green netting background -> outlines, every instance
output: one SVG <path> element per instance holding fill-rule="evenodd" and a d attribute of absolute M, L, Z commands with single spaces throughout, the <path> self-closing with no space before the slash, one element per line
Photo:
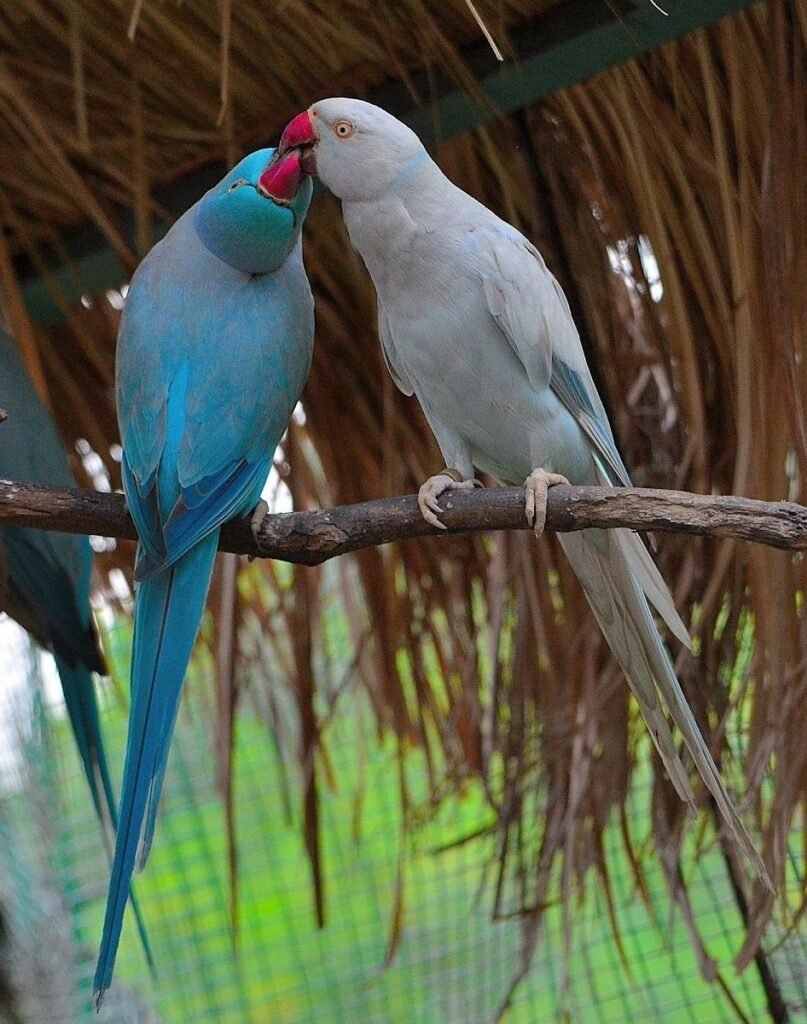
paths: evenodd
<path fill-rule="evenodd" d="M 491 921 L 492 835 L 459 842 L 489 823 L 489 813 L 473 784 L 408 837 L 403 832 L 399 799 L 399 769 L 394 743 L 379 738 L 358 688 L 343 687 L 323 735 L 329 757 L 321 799 L 327 922 L 321 931 L 315 925 L 309 865 L 301 837 L 295 713 L 282 679 L 267 665 L 263 681 L 250 687 L 238 719 L 235 759 L 241 913 L 237 956 L 229 927 L 229 889 L 223 809 L 214 784 L 209 657 L 196 658 L 181 710 L 152 858 L 136 885 L 160 973 L 156 983 L 150 976 L 128 915 L 114 984 L 97 1019 L 91 1008 L 90 988 L 104 908 L 108 863 L 60 702 L 54 667 L 11 623 L 0 624 L 0 904 L 6 935 L 2 952 L 17 989 L 23 1020 L 44 1024 L 71 1024 L 78 1021 L 257 1024 L 419 1024 L 479 1024 L 494 1021 L 520 964 L 521 934 L 519 920 Z M 509 1024 L 549 1021 L 699 1023 L 770 1020 L 758 971 L 753 964 L 739 979 L 730 964 L 742 941 L 742 925 L 720 851 L 714 843 L 684 864 L 701 935 L 726 985 L 704 983 L 681 913 L 671 910 L 659 867 L 649 870 L 652 910 L 638 897 L 616 823 L 609 833 L 616 913 L 628 967 L 622 964 L 601 890 L 593 878 L 576 905 L 567 976 L 564 980 L 564 927 L 560 904 L 549 906 L 532 965 L 503 1018 Z M 125 619 L 109 616 L 105 644 L 114 671 L 112 682 L 103 683 L 104 722 L 114 773 L 118 781 L 125 737 L 129 629 Z M 793 1022 L 807 1021 L 807 931 L 773 930 L 767 940 L 768 960 Z M 629 810 L 637 837 L 649 835 L 650 769 L 638 771 Z M 794 905 L 802 884 L 804 825 L 793 829 L 790 886 Z M 404 765 L 412 792 L 425 791 L 425 770 L 414 751 Z M 338 649 L 329 656 L 328 675 L 342 684 L 352 652 Z M 388 955 L 397 921 L 401 930 L 391 961 Z M 330 685 L 319 673 L 324 701 Z"/>

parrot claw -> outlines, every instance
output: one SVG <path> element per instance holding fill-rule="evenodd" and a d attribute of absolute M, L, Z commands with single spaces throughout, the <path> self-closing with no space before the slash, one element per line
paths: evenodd
<path fill-rule="evenodd" d="M 454 476 L 455 471 L 448 472 L 444 471 L 429 478 L 419 487 L 418 498 L 418 503 L 420 511 L 425 521 L 430 525 L 439 529 L 446 530 L 446 526 L 438 517 L 442 510 L 437 500 L 441 494 L 449 490 L 465 490 L 480 486 L 480 482 L 474 479 L 466 480 L 457 480 Z"/>
<path fill-rule="evenodd" d="M 541 468 L 535 468 L 525 481 L 525 508 L 526 516 L 537 537 L 543 533 L 546 521 L 547 503 L 547 492 L 549 487 L 561 484 L 569 486 L 569 481 L 565 476 L 555 473 L 551 473 Z"/>
<path fill-rule="evenodd" d="M 261 545 L 260 540 L 260 529 L 264 520 L 269 513 L 269 507 L 267 502 L 261 498 L 258 502 L 252 514 L 250 521 L 250 529 L 256 545 L 260 550 Z M 250 564 L 259 556 L 252 554 L 247 557 Z"/>

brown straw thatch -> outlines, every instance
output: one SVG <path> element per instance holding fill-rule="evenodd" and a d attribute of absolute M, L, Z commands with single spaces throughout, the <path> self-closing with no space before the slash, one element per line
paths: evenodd
<path fill-rule="evenodd" d="M 806 0 L 769 0 L 439 148 L 438 161 L 452 178 L 524 231 L 540 248 L 568 295 L 621 448 L 636 484 L 804 501 L 807 476 L 807 317 L 805 57 Z M 480 33 L 463 0 L 387 4 L 311 2 L 272 5 L 269 12 L 248 4 L 28 0 L 0 10 L 0 238 L 0 282 L 15 333 L 69 440 L 85 438 L 118 486 L 112 389 L 116 310 L 101 296 L 51 330 L 30 325 L 20 301 L 10 257 L 21 252 L 46 274 L 45 249 L 62 251 L 61 230 L 84 220 L 96 224 L 128 270 L 137 260 L 109 210 L 121 203 L 135 211 L 138 254 L 150 245 L 154 187 L 217 155 L 229 159 L 279 130 L 288 117 L 324 94 L 364 94 L 393 76 L 409 83 L 416 68 L 443 66 L 461 86 L 474 87 L 458 48 Z M 555 881 L 567 899 L 590 868 L 609 890 L 603 828 L 625 805 L 642 730 L 622 678 L 554 541 L 506 535 L 397 544 L 342 560 L 340 577 L 361 676 L 381 726 L 426 751 L 435 801 L 467 777 L 482 777 L 497 815 L 501 854 L 496 913 L 524 912 L 527 949 Z M 807 561 L 798 556 L 730 542 L 665 537 L 657 557 L 696 639 L 695 653 L 678 656 L 679 674 L 704 733 L 758 834 L 771 877 L 783 887 L 788 832 L 807 807 Z M 360 261 L 349 249 L 336 202 L 318 199 L 306 227 L 306 260 L 316 294 L 318 326 L 314 367 L 303 398 L 306 423 L 294 425 L 286 452 L 297 506 L 342 504 L 412 490 L 442 463 L 416 403 L 399 395 L 382 366 L 375 331 L 374 296 Z M 311 660 L 322 571 L 295 569 L 291 590 L 281 591 L 271 562 L 247 570 L 265 575 L 278 597 L 270 610 L 246 583 L 237 595 L 229 561 L 211 598 L 219 632 L 223 791 L 240 658 L 233 627 L 251 610 L 266 620 L 297 697 L 307 766 L 306 842 L 317 877 L 317 774 L 328 761 L 319 755 Z M 653 834 L 672 892 L 689 914 L 678 863 L 685 811 L 659 768 L 653 792 Z M 746 880 L 725 848 L 747 900 L 747 939 L 738 959 L 747 964 L 774 909 L 772 898 Z M 550 3 L 479 0 L 477 10 L 506 55 L 508 27 Z M 728 753 L 727 736 L 746 731 L 745 755 L 739 762 Z M 641 857 L 626 827 L 624 838 L 642 890 Z M 410 822 L 423 812 L 402 789 Z"/>

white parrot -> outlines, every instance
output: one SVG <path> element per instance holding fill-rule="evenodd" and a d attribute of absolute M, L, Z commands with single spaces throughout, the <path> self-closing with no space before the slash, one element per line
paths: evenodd
<path fill-rule="evenodd" d="M 526 482 L 526 515 L 539 535 L 545 523 L 547 487 L 557 483 L 631 485 L 587 364 L 566 298 L 538 252 L 525 237 L 446 178 L 412 130 L 379 107 L 350 97 L 321 100 L 289 122 L 278 150 L 300 149 L 303 169 L 319 178 L 340 199 L 350 240 L 363 259 L 375 285 L 378 301 L 378 330 L 387 367 L 400 391 L 418 398 L 448 467 L 421 486 L 418 499 L 424 519 L 440 527 L 438 497 L 449 489 L 474 487 L 474 467 L 509 485 Z M 695 798 L 664 713 L 665 704 L 732 836 L 752 860 L 765 886 L 772 888 L 765 866 L 731 801 L 686 700 L 652 616 L 648 600 L 683 644 L 691 643 L 666 586 L 640 538 L 629 530 L 568 533 L 558 536 L 604 634 L 623 669 L 677 793 L 695 810 Z"/>

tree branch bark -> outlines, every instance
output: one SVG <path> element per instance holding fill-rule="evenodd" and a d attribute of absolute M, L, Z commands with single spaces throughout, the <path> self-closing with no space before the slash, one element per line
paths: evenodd
<path fill-rule="evenodd" d="M 267 516 L 260 530 L 260 547 L 255 545 L 247 520 L 227 524 L 222 531 L 219 549 L 313 566 L 347 552 L 396 541 L 432 536 L 495 530 L 526 529 L 523 488 L 492 488 L 446 494 L 440 499 L 447 531 L 433 529 L 421 518 L 414 494 L 317 511 L 286 513 Z M 566 533 L 593 527 L 606 529 L 621 527 L 639 530 L 708 535 L 758 542 L 786 550 L 807 550 L 807 507 L 789 502 L 767 502 L 731 496 L 709 496 L 675 491 L 625 488 L 571 487 L 561 485 L 549 489 L 546 529 Z M 136 540 L 136 533 L 122 494 L 69 490 L 0 480 L 0 525 L 44 529 Z"/>

